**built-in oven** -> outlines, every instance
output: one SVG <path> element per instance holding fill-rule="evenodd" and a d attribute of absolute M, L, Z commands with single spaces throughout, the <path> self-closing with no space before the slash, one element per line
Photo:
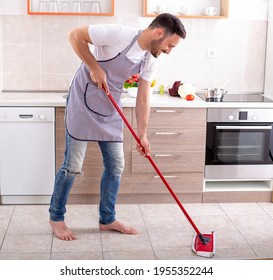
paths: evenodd
<path fill-rule="evenodd" d="M 273 109 L 247 109 L 209 108 L 207 114 L 206 152 L 205 167 L 205 179 L 268 179 L 273 178 Z"/>

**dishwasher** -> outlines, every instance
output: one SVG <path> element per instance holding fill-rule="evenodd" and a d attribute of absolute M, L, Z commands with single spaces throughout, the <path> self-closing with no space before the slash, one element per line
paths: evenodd
<path fill-rule="evenodd" d="M 2 204 L 48 204 L 52 193 L 55 176 L 55 109 L 52 107 L 0 107 L 0 195 Z"/>

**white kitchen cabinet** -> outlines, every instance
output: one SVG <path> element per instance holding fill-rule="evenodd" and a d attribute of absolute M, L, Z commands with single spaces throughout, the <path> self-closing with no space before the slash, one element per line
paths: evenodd
<path fill-rule="evenodd" d="M 0 15 L 22 15 L 27 13 L 27 4 L 26 0 L 14 0 L 10 1 L 4 0 L 0 0 Z"/>
<path fill-rule="evenodd" d="M 93 16 L 114 16 L 114 8 L 115 0 L 100 0 L 96 1 L 86 0 L 80 1 L 82 0 L 62 0 L 58 1 L 48 0 L 27 0 L 27 10 L 29 15 L 70 15 Z M 94 10 L 93 5 L 95 1 L 97 5 Z M 96 8 L 100 7 L 99 12 Z"/>
<path fill-rule="evenodd" d="M 173 1 L 167 0 L 143 0 L 143 16 L 148 17 L 155 17 L 158 13 L 157 6 L 161 6 L 163 8 L 162 12 L 168 12 L 176 15 L 182 18 L 197 18 L 218 19 L 227 18 L 229 15 L 229 0 L 205 0 L 201 1 L 197 0 L 181 0 L 177 1 L 171 0 Z M 205 7 L 212 7 L 212 6 L 217 8 L 216 14 L 211 16 L 204 15 L 203 11 Z M 181 6 L 186 7 L 191 11 L 186 15 L 181 13 Z"/>

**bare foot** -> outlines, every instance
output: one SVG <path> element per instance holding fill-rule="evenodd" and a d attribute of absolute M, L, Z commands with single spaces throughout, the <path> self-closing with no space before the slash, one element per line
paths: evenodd
<path fill-rule="evenodd" d="M 133 228 L 126 226 L 121 223 L 117 221 L 114 221 L 113 223 L 105 225 L 101 224 L 99 226 L 100 230 L 105 231 L 117 231 L 124 234 L 130 234 L 135 235 L 137 234 L 137 230 Z"/>
<path fill-rule="evenodd" d="M 63 240 L 69 241 L 77 239 L 76 238 L 76 237 L 73 233 L 66 225 L 63 221 L 61 221 L 55 222 L 50 220 L 49 223 L 52 229 L 54 234 L 58 239 Z"/>

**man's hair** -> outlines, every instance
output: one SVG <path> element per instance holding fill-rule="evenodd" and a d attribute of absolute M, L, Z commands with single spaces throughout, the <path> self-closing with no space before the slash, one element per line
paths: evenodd
<path fill-rule="evenodd" d="M 184 26 L 179 18 L 171 14 L 167 13 L 163 13 L 159 15 L 150 23 L 149 28 L 153 29 L 158 28 L 163 28 L 165 31 L 165 36 L 176 34 L 182 38 L 185 39 L 186 37 L 186 31 L 184 27 Z"/>

